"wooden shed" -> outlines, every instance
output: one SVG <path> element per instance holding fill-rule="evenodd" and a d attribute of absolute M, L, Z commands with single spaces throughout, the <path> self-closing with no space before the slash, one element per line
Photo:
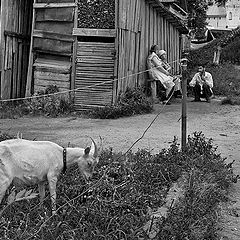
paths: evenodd
<path fill-rule="evenodd" d="M 124 92 L 127 88 L 146 84 L 147 75 L 146 71 L 146 60 L 151 44 L 158 44 L 168 52 L 169 62 L 173 62 L 174 72 L 179 70 L 178 62 L 181 54 L 181 34 L 187 33 L 187 29 L 184 23 L 184 11 L 178 6 L 174 0 L 112 0 L 110 5 L 98 11 L 106 12 L 107 16 L 113 16 L 110 22 L 98 16 L 90 9 L 94 4 L 94 0 L 34 0 L 32 7 L 33 14 L 27 79 L 25 87 L 26 95 L 30 95 L 39 90 L 43 89 L 49 85 L 56 85 L 61 90 L 77 89 L 75 93 L 75 109 L 87 109 L 91 107 L 109 105 L 115 103 L 120 92 Z"/>

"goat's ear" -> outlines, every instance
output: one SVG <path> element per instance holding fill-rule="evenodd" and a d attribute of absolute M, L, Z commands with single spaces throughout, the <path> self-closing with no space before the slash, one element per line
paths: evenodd
<path fill-rule="evenodd" d="M 92 148 L 88 147 L 87 148 L 86 147 L 84 151 L 85 155 L 88 155 L 90 153 L 90 149 Z"/>

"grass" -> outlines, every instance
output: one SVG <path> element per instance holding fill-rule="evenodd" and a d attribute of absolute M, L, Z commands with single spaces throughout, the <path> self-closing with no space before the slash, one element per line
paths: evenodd
<path fill-rule="evenodd" d="M 58 93 L 58 88 L 52 85 L 47 87 L 44 91 L 34 94 L 33 98 L 28 100 L 14 101 L 4 102 L 0 102 L 0 119 L 4 119 L 9 118 L 9 119 L 21 117 L 25 115 L 29 115 L 33 116 L 42 115 L 52 117 L 57 117 L 66 114 L 70 114 L 73 110 L 73 96 L 65 94 L 63 95 L 52 95 L 46 96 L 46 94 Z M 45 95 L 42 98 L 41 95 Z"/>
<path fill-rule="evenodd" d="M 14 202 L 6 208 L 0 219 L 0 231 L 1 239 L 114 239 L 148 239 L 148 233 L 143 230 L 143 226 L 151 218 L 148 214 L 149 209 L 156 209 L 164 204 L 169 187 L 183 175 L 186 179 L 184 187 L 185 193 L 182 199 L 169 211 L 165 220 L 159 223 L 158 239 L 217 239 L 217 215 L 219 202 L 227 200 L 227 193 L 235 177 L 232 171 L 232 166 L 225 164 L 225 160 L 217 153 L 211 139 L 206 139 L 202 133 L 195 133 L 191 138 L 189 135 L 186 151 L 182 153 L 175 138 L 170 147 L 155 154 L 143 149 L 139 150 L 135 153 L 130 152 L 126 156 L 122 153 L 116 153 L 111 149 L 106 149 L 101 152 L 99 164 L 91 183 L 86 185 L 75 166 L 68 170 L 66 175 L 61 175 L 57 185 L 57 203 L 58 211 L 55 216 L 50 217 L 50 201 L 48 193 L 42 209 L 39 205 L 39 198 Z M 7 205 L 9 193 L 13 192 L 15 188 L 12 185 L 3 201 L 1 208 Z M 33 192 L 36 192 L 36 187 Z"/>

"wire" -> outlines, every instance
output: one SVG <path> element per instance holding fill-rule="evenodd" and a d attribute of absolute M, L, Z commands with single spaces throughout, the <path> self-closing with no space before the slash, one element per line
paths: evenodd
<path fill-rule="evenodd" d="M 170 100 L 172 97 L 174 93 L 174 90 L 168 99 L 164 104 L 161 110 L 160 111 L 153 119 L 147 127 L 142 134 L 128 149 L 123 155 L 126 155 L 134 146 L 135 145 L 142 139 L 143 139 L 143 138 L 147 132 L 151 127 L 158 117 L 163 111 L 165 108 L 167 104 Z"/>
<path fill-rule="evenodd" d="M 74 92 L 91 88 L 97 86 L 103 85 L 107 83 L 115 82 L 121 80 L 144 73 L 151 71 L 152 69 L 156 69 L 158 67 L 153 67 L 153 68 L 146 70 L 142 71 L 132 74 L 119 78 L 114 79 L 109 81 L 106 81 L 83 87 L 69 90 L 53 93 L 48 94 L 36 95 L 31 96 L 27 97 L 17 98 L 10 99 L 0 100 L 0 103 L 7 102 L 11 102 L 23 100 L 28 100 L 32 99 L 41 98 L 52 96 L 69 93 Z M 169 64 L 176 63 L 174 62 L 179 62 L 179 60 L 174 60 L 176 61 L 169 62 Z"/>

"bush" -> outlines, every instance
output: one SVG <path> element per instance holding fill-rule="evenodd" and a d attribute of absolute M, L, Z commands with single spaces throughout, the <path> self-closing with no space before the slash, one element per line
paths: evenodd
<path fill-rule="evenodd" d="M 43 91 L 33 94 L 33 98 L 21 101 L 13 102 L 4 102 L 0 103 L 0 109 L 1 111 L 0 118 L 14 118 L 29 114 L 34 115 L 44 115 L 54 117 L 56 117 L 62 114 L 67 114 L 73 111 L 73 96 L 69 95 L 56 94 L 56 95 L 43 96 L 41 95 L 53 94 L 59 92 L 58 88 L 56 86 L 50 85 Z"/>
<path fill-rule="evenodd" d="M 111 0 L 103 0 L 99 1 L 95 0 L 78 0 L 78 27 L 81 28 L 97 28 L 110 29 L 114 29 L 115 27 L 115 1 Z"/>
<path fill-rule="evenodd" d="M 12 139 L 15 137 L 11 135 L 10 135 L 7 133 L 0 132 L 0 142 L 5 140 Z"/>
<path fill-rule="evenodd" d="M 121 153 L 115 153 L 110 149 L 102 151 L 96 171 L 91 184 L 86 184 L 78 173 L 73 167 L 69 169 L 66 176 L 61 176 L 58 182 L 57 193 L 57 204 L 59 209 L 55 217 L 48 217 L 50 213 L 50 196 L 44 202 L 43 210 L 38 204 L 40 199 L 33 199 L 29 201 L 15 202 L 5 210 L 0 221 L 0 234 L 3 239 L 75 239 L 148 239 L 142 227 L 150 219 L 147 213 L 149 208 L 157 208 L 163 204 L 170 185 L 181 176 L 185 175 L 187 181 L 185 195 L 178 205 L 170 210 L 166 218 L 159 227 L 158 239 L 201 239 L 213 239 L 216 234 L 216 212 L 219 202 L 226 200 L 225 196 L 234 176 L 230 165 L 226 165 L 220 155 L 216 153 L 216 149 L 212 144 L 212 140 L 206 140 L 202 133 L 195 133 L 193 137 L 189 137 L 186 152 L 180 152 L 179 145 L 175 139 L 169 149 L 163 149 L 160 153 L 155 155 L 145 149 L 139 150 L 135 153 L 130 152 L 125 155 Z M 5 196 L 3 204 L 7 201 Z"/>
<path fill-rule="evenodd" d="M 90 110 L 89 116 L 91 117 L 103 119 L 114 119 L 125 116 L 131 116 L 137 114 L 150 113 L 153 109 L 152 103 L 149 101 L 144 93 L 144 89 L 141 87 L 140 87 L 132 89 L 128 88 L 124 94 L 120 94 L 118 101 L 116 105 L 108 106 L 106 106 L 102 108 L 94 108 L 91 112 Z"/>
<path fill-rule="evenodd" d="M 230 62 L 234 64 L 239 64 L 240 62 L 240 36 L 236 37 L 235 36 L 234 40 L 224 47 L 222 52 L 221 54 L 221 58 L 226 62 Z"/>
<path fill-rule="evenodd" d="M 223 105 L 228 105 L 226 104 L 233 105 L 240 105 L 240 96 L 228 96 L 222 100 L 221 103 Z"/>
<path fill-rule="evenodd" d="M 0 102 L 0 119 L 12 119 L 20 117 L 27 113 L 26 108 L 25 110 L 25 105 L 24 105 L 21 100 L 20 102 Z"/>
<path fill-rule="evenodd" d="M 207 68 L 207 71 L 211 72 L 214 82 L 214 86 L 213 90 L 216 95 L 235 96 L 239 96 L 240 94 L 240 69 L 235 68 L 235 66 L 231 64 L 227 63 L 225 63 L 218 66 L 212 66 Z"/>

